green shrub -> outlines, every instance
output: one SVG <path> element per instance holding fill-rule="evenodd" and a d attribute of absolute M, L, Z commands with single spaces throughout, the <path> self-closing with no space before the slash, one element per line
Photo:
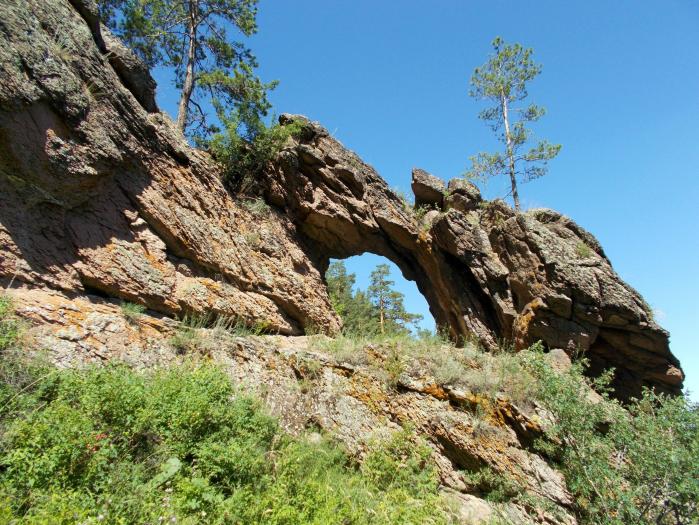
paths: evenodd
<path fill-rule="evenodd" d="M 609 398 L 605 391 L 613 373 L 605 374 L 593 382 L 582 375 L 586 365 L 584 360 L 577 363 L 566 373 L 555 372 L 538 347 L 523 356 L 525 366 L 535 376 L 537 388 L 536 396 L 554 416 L 555 424 L 547 429 L 547 439 L 536 444 L 540 450 L 554 460 L 565 474 L 569 489 L 574 495 L 582 523 L 599 525 L 646 524 L 680 524 L 697 522 L 699 510 L 699 409 L 683 397 L 669 397 L 645 390 L 641 398 L 632 401 L 625 407 Z M 603 392 L 603 400 L 595 403 L 587 394 L 591 385 Z"/>
<path fill-rule="evenodd" d="M 306 124 L 300 119 L 284 125 L 276 124 L 269 127 L 263 127 L 252 140 L 247 140 L 238 134 L 238 122 L 226 122 L 225 131 L 215 135 L 208 145 L 211 152 L 215 159 L 220 162 L 223 168 L 223 179 L 235 192 L 246 193 L 253 187 L 256 180 L 267 166 L 277 155 L 291 137 L 301 136 Z"/>
<path fill-rule="evenodd" d="M 1 352 L 13 345 L 19 336 L 20 326 L 19 322 L 14 316 L 14 312 L 12 302 L 10 298 L 4 294 L 0 294 L 0 352 Z"/>
<path fill-rule="evenodd" d="M 494 502 L 506 502 L 518 497 L 524 493 L 524 488 L 513 478 L 509 474 L 495 471 L 492 467 L 486 466 L 472 472 L 463 473 L 464 480 L 468 485 L 482 494 L 485 499 Z"/>
<path fill-rule="evenodd" d="M 7 422 L 0 438 L 0 521 L 24 523 L 197 523 L 338 524 L 449 523 L 446 504 L 437 492 L 437 477 L 429 457 L 429 449 L 408 431 L 399 432 L 391 439 L 371 442 L 364 463 L 359 467 L 339 448 L 325 439 L 311 441 L 285 435 L 257 401 L 237 392 L 226 375 L 213 365 L 190 363 L 160 370 L 141 373 L 120 365 L 56 372 L 46 377 L 38 377 L 31 386 L 14 392 L 25 400 L 24 409 Z"/>

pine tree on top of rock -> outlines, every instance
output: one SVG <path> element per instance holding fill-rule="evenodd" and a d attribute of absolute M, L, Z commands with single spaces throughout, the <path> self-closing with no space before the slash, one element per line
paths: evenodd
<path fill-rule="evenodd" d="M 470 81 L 472 88 L 469 93 L 471 97 L 495 103 L 479 113 L 479 118 L 487 122 L 504 146 L 504 150 L 494 153 L 482 152 L 470 157 L 472 165 L 465 175 L 468 178 L 484 180 L 493 176 L 504 175 L 509 176 L 511 189 L 509 194 L 513 199 L 516 210 L 520 211 L 520 202 L 518 190 L 518 182 L 526 182 L 545 175 L 548 169 L 548 162 L 558 154 L 561 148 L 561 144 L 552 144 L 543 139 L 526 150 L 526 146 L 531 142 L 532 131 L 527 127 L 527 123 L 538 121 L 545 113 L 545 108 L 532 104 L 526 107 L 520 107 L 516 105 L 528 96 L 527 83 L 535 78 L 541 71 L 541 66 L 532 60 L 532 49 L 523 48 L 520 44 L 508 45 L 498 36 L 493 42 L 494 53 L 485 64 L 475 69 Z"/>

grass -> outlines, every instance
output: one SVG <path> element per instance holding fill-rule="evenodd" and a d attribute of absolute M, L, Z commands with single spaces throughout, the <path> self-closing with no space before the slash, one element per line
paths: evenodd
<path fill-rule="evenodd" d="M 249 246 L 253 248 L 259 247 L 262 241 L 260 234 L 256 232 L 246 233 L 244 236 L 245 243 Z"/>
<path fill-rule="evenodd" d="M 592 257 L 594 252 L 587 244 L 580 240 L 576 245 L 576 254 L 579 259 L 584 259 Z"/>
<path fill-rule="evenodd" d="M 223 341 L 231 338 L 257 336 L 269 333 L 269 326 L 264 322 L 249 323 L 242 318 L 238 318 L 212 314 L 197 315 L 187 314 L 180 320 L 174 333 L 169 340 L 170 345 L 181 355 L 196 354 L 210 355 L 213 350 L 220 348 Z"/>
<path fill-rule="evenodd" d="M 141 316 L 145 311 L 145 306 L 137 304 L 128 302 L 122 302 L 120 307 L 122 316 L 131 324 L 135 324 Z"/>
<path fill-rule="evenodd" d="M 14 310 L 12 300 L 7 296 L 3 294 L 0 294 L 0 351 L 4 351 L 14 344 L 18 338 L 20 333 L 20 322 L 13 316 Z"/>
<path fill-rule="evenodd" d="M 24 348 L 23 326 L 14 313 L 11 299 L 0 293 L 0 523 L 201 523 L 336 524 L 453 523 L 447 501 L 440 495 L 437 476 L 428 446 L 407 427 L 386 439 L 366 441 L 367 454 L 360 464 L 328 438 L 287 435 L 256 399 L 239 391 L 220 368 L 196 356 L 172 367 L 140 372 L 119 364 L 63 371 L 29 358 L 29 348 Z M 486 354 L 470 343 L 458 349 L 436 334 L 419 338 L 392 336 L 374 339 L 346 336 L 335 340 L 322 336 L 311 337 L 312 346 L 344 360 L 363 353 L 367 368 L 398 382 L 403 374 L 520 401 L 533 400 L 552 417 L 531 447 L 564 474 L 575 504 L 570 509 L 582 525 L 675 525 L 695 522 L 699 512 L 699 408 L 683 397 L 668 397 L 649 391 L 624 406 L 607 396 L 611 371 L 594 380 L 585 377 L 584 359 L 562 373 L 553 369 L 540 344 L 526 351 Z M 501 473 L 483 467 L 463 475 L 468 486 L 490 501 L 528 503 L 517 482 Z M 191 317 L 183 320 L 179 329 L 196 333 L 194 347 L 199 351 L 216 338 L 252 333 L 244 323 L 223 318 Z M 299 387 L 310 391 L 321 370 L 316 359 L 298 363 L 308 381 Z M 474 434 L 488 430 L 480 402 L 474 410 Z M 595 402 L 587 394 L 592 386 L 603 395 Z"/>
<path fill-rule="evenodd" d="M 271 209 L 269 205 L 261 198 L 256 198 L 254 199 L 245 199 L 240 201 L 241 205 L 247 210 L 255 215 L 266 215 L 270 213 Z"/>
<path fill-rule="evenodd" d="M 455 347 L 444 335 L 434 334 L 417 337 L 409 335 L 362 336 L 350 334 L 345 334 L 332 338 L 320 336 L 311 339 L 311 348 L 331 354 L 338 362 L 359 366 L 365 366 L 385 377 L 389 386 L 395 387 L 403 374 L 435 383 L 441 386 L 459 388 L 494 399 L 499 395 L 505 396 L 513 403 L 525 407 L 530 404 L 534 383 L 532 375 L 525 370 L 518 355 L 505 345 L 499 353 L 484 352 L 473 343 L 465 343 L 463 347 Z"/>

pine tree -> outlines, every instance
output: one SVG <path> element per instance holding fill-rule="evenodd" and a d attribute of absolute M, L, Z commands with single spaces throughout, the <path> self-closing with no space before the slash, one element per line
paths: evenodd
<path fill-rule="evenodd" d="M 389 280 L 390 268 L 387 264 L 379 265 L 372 273 L 370 279 L 370 285 L 367 292 L 360 290 L 354 291 L 356 280 L 355 274 L 347 272 L 344 262 L 336 261 L 331 263 L 326 273 L 326 282 L 331 303 L 336 311 L 343 321 L 343 332 L 349 334 L 373 335 L 380 334 L 392 335 L 410 333 L 409 326 L 418 322 L 422 319 L 422 315 L 406 312 L 404 305 L 404 295 L 393 289 L 394 282 Z"/>
<path fill-rule="evenodd" d="M 343 321 L 343 332 L 348 333 L 355 333 L 372 334 L 376 332 L 375 326 L 376 322 L 374 308 L 366 293 L 360 290 L 356 291 L 353 290 L 356 280 L 355 274 L 347 272 L 344 261 L 336 261 L 331 263 L 326 273 L 326 281 L 331 304 Z"/>
<path fill-rule="evenodd" d="M 407 326 L 418 322 L 422 319 L 422 315 L 408 313 L 405 309 L 403 302 L 405 298 L 403 294 L 393 289 L 394 281 L 389 280 L 390 272 L 390 267 L 386 264 L 381 264 L 371 273 L 370 280 L 370 285 L 368 289 L 368 295 L 374 306 L 378 315 L 379 325 L 379 330 L 381 334 L 401 333 L 409 330 Z"/>
<path fill-rule="evenodd" d="M 239 123 L 240 133 L 251 138 L 263 128 L 262 120 L 271 106 L 267 99 L 267 92 L 276 86 L 277 82 L 263 83 L 255 76 L 254 71 L 258 64 L 252 52 L 240 41 L 230 39 L 227 32 L 231 28 L 247 38 L 256 32 L 257 0 L 98 0 L 101 16 L 105 24 L 124 40 L 150 68 L 160 65 L 174 69 L 176 86 L 180 91 L 177 119 L 177 126 L 184 133 L 186 129 L 197 139 L 205 138 L 219 130 L 208 121 L 206 109 L 202 106 L 204 95 L 208 95 L 209 101 L 221 118 L 234 119 Z"/>
<path fill-rule="evenodd" d="M 511 192 L 516 211 L 520 209 L 520 203 L 517 182 L 526 182 L 545 175 L 548 169 L 547 163 L 559 153 L 561 145 L 540 141 L 526 152 L 522 149 L 531 139 L 531 131 L 526 127 L 526 123 L 538 121 L 545 113 L 545 108 L 532 104 L 525 108 L 515 107 L 514 104 L 523 100 L 528 96 L 527 83 L 541 73 L 541 66 L 532 61 L 532 49 L 525 49 L 520 44 L 506 45 L 499 36 L 492 43 L 495 52 L 483 66 L 475 69 L 471 81 L 471 97 L 492 101 L 494 105 L 480 112 L 479 118 L 489 123 L 492 130 L 498 134 L 498 139 L 504 144 L 504 151 L 495 153 L 480 153 L 471 157 L 472 167 L 465 175 L 469 178 L 478 178 L 483 179 L 499 175 L 506 175 L 510 178 Z"/>

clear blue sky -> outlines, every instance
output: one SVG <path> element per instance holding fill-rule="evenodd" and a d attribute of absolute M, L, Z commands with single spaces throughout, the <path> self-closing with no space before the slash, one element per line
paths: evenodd
<path fill-rule="evenodd" d="M 699 325 L 699 147 L 696 126 L 699 121 L 699 3 L 694 0 L 590 0 L 583 2 L 540 1 L 394 0 L 260 0 L 259 33 L 249 41 L 260 62 L 260 74 L 264 80 L 278 79 L 282 82 L 271 97 L 277 112 L 301 113 L 321 122 L 340 140 L 377 169 L 390 185 L 409 192 L 411 167 L 421 167 L 445 179 L 461 175 L 467 166 L 467 156 L 494 146 L 490 130 L 475 117 L 481 106 L 467 95 L 471 70 L 486 60 L 494 36 L 535 48 L 534 58 L 544 65 L 543 74 L 531 85 L 530 100 L 547 107 L 548 115 L 534 128 L 538 136 L 563 144 L 562 152 L 552 164 L 550 175 L 520 188 L 524 207 L 552 207 L 570 216 L 598 237 L 619 274 L 646 297 L 661 324 L 671 332 L 671 346 L 687 374 L 686 386 L 699 398 L 699 355 L 694 331 Z M 381 258 L 364 256 L 347 262 L 363 288 L 369 272 Z M 398 283 L 412 309 L 430 317 L 425 304 L 412 283 Z M 160 106 L 174 113 L 175 95 L 158 73 Z M 496 181 L 483 191 L 489 198 L 503 193 L 504 181 Z"/>

